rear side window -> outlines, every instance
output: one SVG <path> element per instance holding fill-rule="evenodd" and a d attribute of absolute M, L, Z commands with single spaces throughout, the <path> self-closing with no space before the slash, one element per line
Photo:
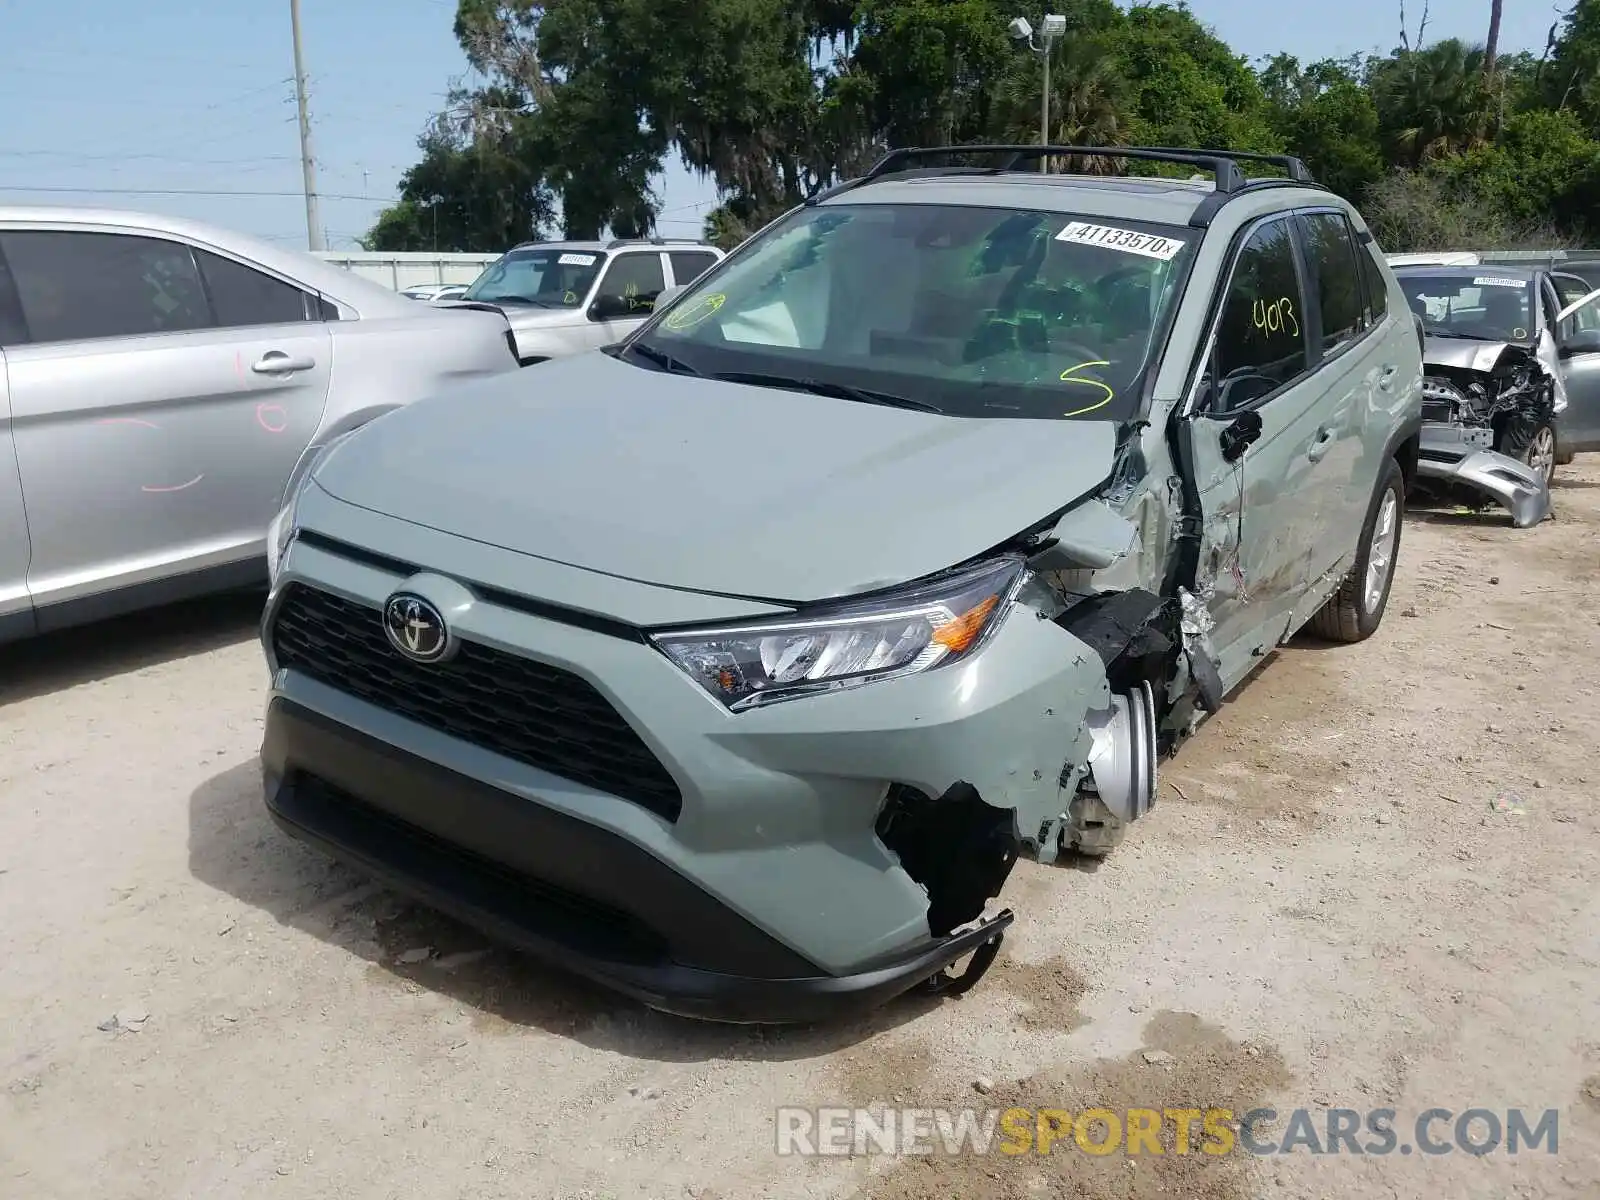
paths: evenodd
<path fill-rule="evenodd" d="M 676 285 L 680 286 L 690 283 L 716 263 L 716 256 L 705 252 L 679 251 L 668 254 Z"/>
<path fill-rule="evenodd" d="M 215 312 L 217 325 L 224 327 L 263 325 L 306 321 L 308 317 L 307 296 L 300 289 L 246 266 L 207 251 L 196 249 L 194 253 L 200 264 Z"/>
<path fill-rule="evenodd" d="M 0 253 L 0 347 L 24 344 L 28 339 L 27 330 L 17 292 L 4 256 Z"/>
<path fill-rule="evenodd" d="M 1277 390 L 1308 369 L 1301 285 L 1288 218 L 1279 218 L 1257 226 L 1241 250 L 1225 297 L 1213 358 L 1213 411 L 1226 412 L 1241 408 Z"/>
<path fill-rule="evenodd" d="M 1369 323 L 1376 324 L 1386 316 L 1388 296 L 1387 287 L 1382 271 L 1374 259 L 1370 245 L 1358 243 L 1357 248 L 1359 264 L 1365 281 Z"/>
<path fill-rule="evenodd" d="M 1367 307 L 1366 286 L 1356 256 L 1356 249 L 1344 218 L 1335 213 L 1312 213 L 1298 216 L 1303 236 L 1309 274 L 1308 291 L 1314 292 L 1319 302 L 1322 354 L 1331 354 L 1358 337 L 1365 326 L 1364 311 Z"/>
<path fill-rule="evenodd" d="M 623 253 L 614 260 L 599 289 L 598 295 L 624 300 L 630 310 L 637 310 L 641 316 L 647 315 L 665 285 L 660 255 L 653 252 Z"/>
<path fill-rule="evenodd" d="M 196 264 L 187 245 L 160 239 L 120 234 L 54 231 L 15 231 L 0 233 L 0 254 L 8 262 L 32 342 L 53 342 L 180 332 L 210 327 L 212 318 Z"/>

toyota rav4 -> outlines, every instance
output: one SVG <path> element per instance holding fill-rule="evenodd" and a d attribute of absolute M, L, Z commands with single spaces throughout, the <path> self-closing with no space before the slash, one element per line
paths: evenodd
<path fill-rule="evenodd" d="M 1015 916 L 993 904 L 1017 858 L 1104 853 L 1155 803 L 1158 765 L 1280 644 L 1307 624 L 1326 639 L 1357 642 L 1377 630 L 1388 600 L 1421 425 L 1422 357 L 1410 309 L 1359 214 L 1290 158 L 1267 159 L 1284 177 L 1245 178 L 1252 156 L 1202 150 L 1009 146 L 902 150 L 788 213 L 674 296 L 622 342 L 393 412 L 328 448 L 298 477 L 273 532 L 274 580 L 261 631 L 272 676 L 262 754 L 266 804 L 283 829 L 503 938 L 668 1012 L 729 1021 L 800 1022 L 875 1005 L 916 988 L 959 993 L 981 977 Z M 1206 172 L 1200 180 L 1037 172 L 1039 154 L 1070 168 L 1097 154 Z"/>

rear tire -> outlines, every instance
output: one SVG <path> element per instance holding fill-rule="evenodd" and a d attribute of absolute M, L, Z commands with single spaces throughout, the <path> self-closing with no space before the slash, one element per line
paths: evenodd
<path fill-rule="evenodd" d="M 1353 567 L 1336 592 L 1313 617 L 1309 625 L 1315 634 L 1330 641 L 1356 643 L 1372 636 L 1381 623 L 1389 597 L 1401 539 L 1401 526 L 1405 503 L 1406 484 L 1398 462 L 1390 459 L 1369 507 Z"/>

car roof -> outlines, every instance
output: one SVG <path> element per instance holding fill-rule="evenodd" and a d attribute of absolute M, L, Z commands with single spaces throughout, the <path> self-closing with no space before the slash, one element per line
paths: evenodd
<path fill-rule="evenodd" d="M 1522 266 L 1511 264 L 1490 263 L 1486 264 L 1405 264 L 1391 267 L 1396 275 L 1438 275 L 1467 277 L 1493 275 L 1509 278 L 1516 278 L 1530 281 L 1548 269 L 1537 266 Z"/>
<path fill-rule="evenodd" d="M 1216 192 L 1212 179 L 1182 179 L 1007 171 L 981 174 L 933 173 L 896 178 L 886 177 L 821 199 L 823 205 L 882 204 L 934 204 L 1021 209 L 1185 226 L 1204 202 Z M 1324 189 L 1275 180 L 1270 194 L 1282 196 L 1284 207 L 1306 204 L 1309 198 L 1326 205 L 1334 198 Z M 1256 197 L 1268 193 L 1266 188 L 1251 188 L 1232 195 Z"/>
<path fill-rule="evenodd" d="M 512 250 L 545 249 L 594 253 L 614 252 L 619 250 L 645 248 L 661 251 L 682 250 L 716 250 L 710 243 L 683 239 L 658 241 L 647 238 L 632 239 L 535 241 L 524 242 L 513 246 Z"/>
<path fill-rule="evenodd" d="M 80 206 L 0 206 L 0 227 L 37 226 L 47 229 L 80 228 L 138 233 L 163 234 L 219 250 L 296 281 L 364 315 L 405 315 L 401 295 L 389 288 L 306 253 L 200 221 L 136 211 Z"/>

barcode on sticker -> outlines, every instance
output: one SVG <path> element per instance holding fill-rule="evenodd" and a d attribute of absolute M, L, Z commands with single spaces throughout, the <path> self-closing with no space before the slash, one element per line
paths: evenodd
<path fill-rule="evenodd" d="M 1055 238 L 1064 242 L 1101 246 L 1166 261 L 1170 260 L 1186 245 L 1183 241 L 1137 231 L 1074 221 L 1068 224 Z"/>
<path fill-rule="evenodd" d="M 575 253 L 562 253 L 558 261 L 560 265 L 591 266 L 596 262 L 596 256 L 591 254 Z"/>
<path fill-rule="evenodd" d="M 1526 288 L 1527 281 L 1508 277 L 1481 276 L 1473 279 L 1474 286 L 1497 286 L 1519 288 Z"/>

